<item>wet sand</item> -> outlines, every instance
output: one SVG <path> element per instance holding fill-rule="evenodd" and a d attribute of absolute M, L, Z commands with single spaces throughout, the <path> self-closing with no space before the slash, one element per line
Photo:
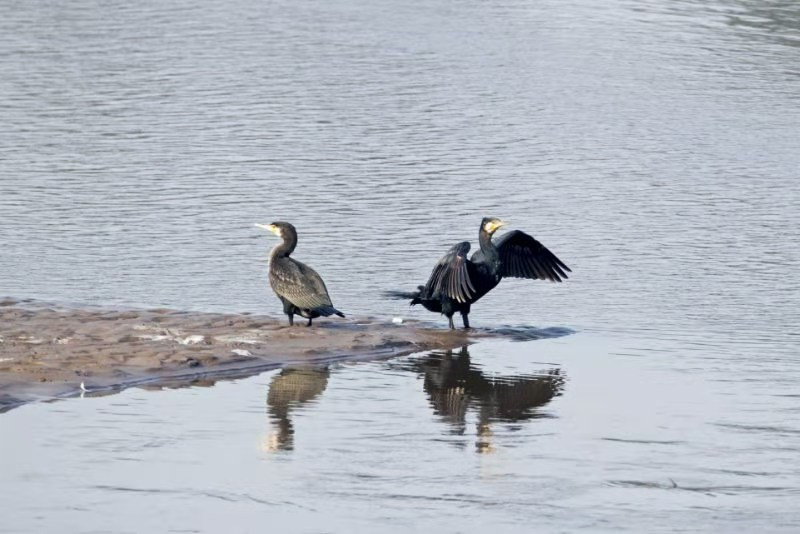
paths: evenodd
<path fill-rule="evenodd" d="M 105 394 L 132 386 L 157 387 L 212 383 L 219 378 L 243 377 L 281 366 L 397 356 L 420 351 L 461 347 L 480 337 L 493 336 L 525 337 L 540 334 L 511 329 L 453 331 L 434 324 L 414 321 L 397 324 L 387 320 L 358 318 L 318 320 L 310 328 L 303 325 L 288 326 L 286 319 L 248 314 L 216 314 L 159 309 L 147 310 L 112 310 L 99 308 L 52 306 L 37 301 L 0 300 L 0 411 L 31 401 L 85 394 Z"/>

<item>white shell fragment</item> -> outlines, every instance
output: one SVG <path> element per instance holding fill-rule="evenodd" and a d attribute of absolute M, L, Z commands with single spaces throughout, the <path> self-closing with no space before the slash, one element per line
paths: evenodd
<path fill-rule="evenodd" d="M 191 335 L 182 339 L 178 339 L 178 342 L 182 345 L 190 345 L 200 343 L 204 341 L 205 337 L 201 335 Z"/>

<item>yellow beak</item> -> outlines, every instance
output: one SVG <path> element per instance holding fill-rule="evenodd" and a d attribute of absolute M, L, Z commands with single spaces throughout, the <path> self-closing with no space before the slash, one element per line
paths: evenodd
<path fill-rule="evenodd" d="M 507 225 L 508 224 L 504 221 L 493 221 L 487 224 L 487 229 L 489 232 L 493 232 L 502 227 Z"/>
<path fill-rule="evenodd" d="M 274 225 L 270 224 L 268 225 L 256 223 L 255 226 L 259 228 L 267 230 L 277 235 L 278 234 L 278 230 Z"/>

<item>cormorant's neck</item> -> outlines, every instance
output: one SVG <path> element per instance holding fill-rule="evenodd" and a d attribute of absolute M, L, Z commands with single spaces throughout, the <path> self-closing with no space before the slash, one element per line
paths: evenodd
<path fill-rule="evenodd" d="M 283 238 L 283 242 L 273 248 L 270 254 L 270 258 L 275 258 L 288 257 L 294 250 L 297 244 L 297 238 L 293 236 L 288 236 Z"/>
<path fill-rule="evenodd" d="M 479 241 L 480 249 L 486 259 L 495 262 L 499 261 L 499 255 L 495 246 L 491 240 L 492 236 L 482 228 L 479 233 Z"/>

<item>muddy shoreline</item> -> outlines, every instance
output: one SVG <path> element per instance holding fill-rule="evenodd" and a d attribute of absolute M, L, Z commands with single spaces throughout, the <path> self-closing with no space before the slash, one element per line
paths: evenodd
<path fill-rule="evenodd" d="M 460 347 L 488 334 L 478 331 L 452 331 L 427 323 L 411 321 L 395 324 L 388 320 L 371 318 L 319 320 L 310 328 L 298 325 L 289 328 L 284 318 L 244 314 L 214 314 L 163 309 L 141 310 L 54 306 L 39 302 L 5 299 L 0 302 L 0 412 L 27 402 L 87 394 L 104 394 L 135 386 L 165 387 L 207 383 L 223 378 L 244 377 L 276 367 L 337 361 L 392 357 L 420 351 Z"/>

